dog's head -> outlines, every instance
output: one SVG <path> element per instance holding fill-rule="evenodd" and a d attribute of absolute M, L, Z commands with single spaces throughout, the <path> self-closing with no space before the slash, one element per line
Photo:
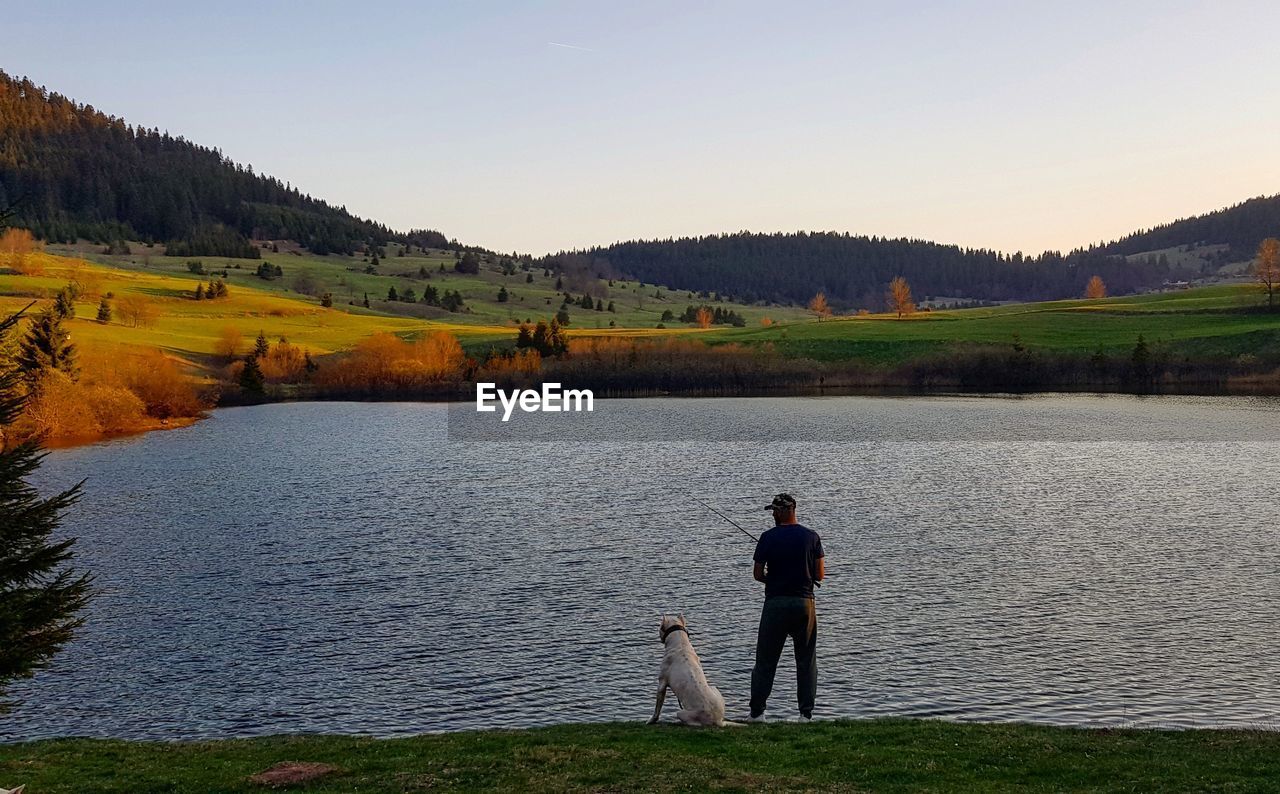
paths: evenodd
<path fill-rule="evenodd" d="M 685 619 L 682 613 L 674 615 L 669 615 L 665 614 L 661 616 L 659 636 L 661 641 L 665 641 L 667 635 L 676 627 L 687 628 Z"/>

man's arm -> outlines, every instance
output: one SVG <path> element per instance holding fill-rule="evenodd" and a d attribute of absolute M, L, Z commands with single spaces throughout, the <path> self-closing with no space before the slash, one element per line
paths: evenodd
<path fill-rule="evenodd" d="M 815 581 L 822 581 L 825 577 L 825 565 L 823 557 L 819 557 L 816 562 Z"/>
<path fill-rule="evenodd" d="M 754 562 L 753 577 L 756 581 L 763 583 L 767 583 L 765 564 L 760 562 Z"/>

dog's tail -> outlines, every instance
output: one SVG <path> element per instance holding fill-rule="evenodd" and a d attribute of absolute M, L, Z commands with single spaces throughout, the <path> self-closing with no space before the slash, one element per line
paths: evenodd
<path fill-rule="evenodd" d="M 719 727 L 747 727 L 747 723 L 726 720 L 722 721 Z"/>

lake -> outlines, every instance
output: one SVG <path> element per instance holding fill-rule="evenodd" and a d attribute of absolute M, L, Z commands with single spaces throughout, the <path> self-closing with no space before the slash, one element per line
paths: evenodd
<path fill-rule="evenodd" d="M 1260 399 L 1053 395 L 1027 398 L 810 398 L 598 400 L 595 414 L 476 428 L 468 405 L 315 403 L 224 409 L 192 427 L 51 453 L 38 481 L 47 490 L 87 478 L 85 497 L 64 524 L 98 590 L 81 633 L 48 670 L 12 689 L 18 707 L 0 725 L 0 740 L 66 736 L 178 739 L 312 732 L 388 735 L 567 722 L 646 719 L 652 711 L 660 612 L 684 612 L 709 678 L 725 695 L 730 716 L 745 716 L 761 589 L 751 578 L 752 542 L 698 504 L 704 499 L 755 533 L 767 528 L 762 507 L 777 490 L 795 494 L 801 520 L 823 535 L 829 579 L 819 592 L 819 717 L 905 716 L 1086 725 L 1276 727 L 1280 706 L 1280 401 Z M 775 719 L 794 715 L 794 673 L 785 651 L 769 712 Z"/>

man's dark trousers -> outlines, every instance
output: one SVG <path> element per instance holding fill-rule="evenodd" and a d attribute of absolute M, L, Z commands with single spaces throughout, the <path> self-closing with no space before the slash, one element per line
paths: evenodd
<path fill-rule="evenodd" d="M 750 709 L 753 716 L 762 714 L 772 690 L 778 662 L 788 636 L 793 642 L 797 674 L 797 694 L 800 713 L 810 716 L 815 704 L 817 681 L 816 645 L 817 628 L 815 604 L 812 598 L 785 596 L 774 596 L 766 599 L 761 613 L 754 667 L 752 672 Z"/>

